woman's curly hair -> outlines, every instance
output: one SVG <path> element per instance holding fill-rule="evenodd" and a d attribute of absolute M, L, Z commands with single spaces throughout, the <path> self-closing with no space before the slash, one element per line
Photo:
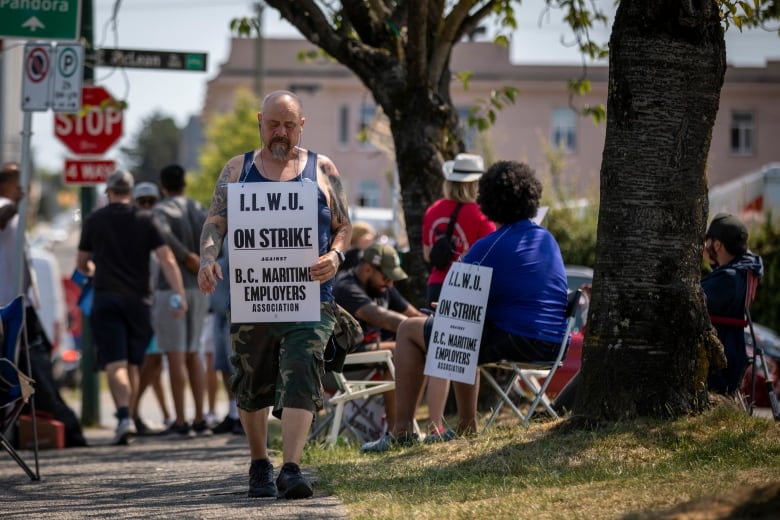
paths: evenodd
<path fill-rule="evenodd" d="M 479 193 L 477 201 L 483 213 L 494 222 L 502 224 L 510 224 L 520 220 L 533 218 L 537 213 L 542 192 L 542 184 L 535 176 L 534 170 L 527 164 L 515 161 L 499 161 L 492 165 L 479 181 Z"/>

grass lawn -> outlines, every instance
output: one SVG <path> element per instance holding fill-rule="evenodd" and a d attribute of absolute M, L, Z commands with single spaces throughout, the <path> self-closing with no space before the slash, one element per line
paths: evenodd
<path fill-rule="evenodd" d="M 342 499 L 351 518 L 465 519 L 470 518 L 617 518 L 649 511 L 668 509 L 678 504 L 703 497 L 724 495 L 735 490 L 780 482 L 780 425 L 769 419 L 753 418 L 727 404 L 721 404 L 702 415 L 671 421 L 644 420 L 611 424 L 595 431 L 559 432 L 562 420 L 535 423 L 525 429 L 507 417 L 486 434 L 435 445 L 420 445 L 379 454 L 360 454 L 358 446 L 345 444 L 330 449 L 309 443 L 302 463 L 316 472 L 318 489 Z"/>

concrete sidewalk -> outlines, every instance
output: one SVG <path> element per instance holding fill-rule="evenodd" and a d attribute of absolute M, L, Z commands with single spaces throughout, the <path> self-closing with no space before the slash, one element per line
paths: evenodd
<path fill-rule="evenodd" d="M 4 450 L 0 449 L 0 519 L 37 518 L 79 519 L 84 518 L 204 518 L 343 519 L 348 517 L 346 511 L 336 498 L 323 495 L 317 485 L 316 476 L 301 467 L 314 484 L 314 498 L 299 500 L 249 499 L 247 495 L 249 462 L 249 450 L 246 437 L 229 434 L 187 439 L 173 439 L 161 437 L 137 437 L 130 446 L 110 446 L 116 424 L 115 408 L 104 381 L 99 396 L 100 426 L 83 430 L 89 447 L 39 451 L 40 481 L 33 482 Z M 150 389 L 144 394 L 141 404 L 142 417 L 151 423 L 162 424 L 162 416 Z M 81 414 L 80 395 L 62 389 L 62 396 L 80 418 Z M 193 417 L 191 392 L 185 392 L 185 410 L 189 419 Z M 215 410 L 220 420 L 227 411 L 223 397 Z M 277 476 L 281 465 L 281 454 L 271 453 Z M 32 451 L 21 451 L 22 457 L 34 469 Z M 166 374 L 164 380 L 168 403 L 173 408 Z"/>
<path fill-rule="evenodd" d="M 231 435 L 221 435 L 183 440 L 157 437 L 139 437 L 129 446 L 109 446 L 113 431 L 106 429 L 94 429 L 85 431 L 90 447 L 40 451 L 40 481 L 31 481 L 24 472 L 4 451 L 0 449 L 0 515 L 3 519 L 20 518 L 51 518 L 66 519 L 89 518 L 218 518 L 341 519 L 348 518 L 345 510 L 336 498 L 323 495 L 318 489 L 316 478 L 302 468 L 314 482 L 315 495 L 309 500 L 247 499 L 249 458 L 245 437 Z M 22 451 L 22 456 L 29 464 L 34 464 L 31 451 Z M 277 474 L 281 464 L 278 458 L 272 458 Z"/>

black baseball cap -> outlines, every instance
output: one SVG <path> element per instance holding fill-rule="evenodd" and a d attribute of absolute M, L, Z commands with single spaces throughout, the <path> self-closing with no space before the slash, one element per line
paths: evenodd
<path fill-rule="evenodd" d="M 705 238 L 710 239 L 717 240 L 724 244 L 727 251 L 733 255 L 743 254 L 747 249 L 748 231 L 744 223 L 737 217 L 728 213 L 717 213 L 713 219 L 706 233 Z"/>

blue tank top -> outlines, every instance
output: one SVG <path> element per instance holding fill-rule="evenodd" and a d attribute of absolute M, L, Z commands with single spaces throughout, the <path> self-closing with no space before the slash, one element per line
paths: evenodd
<path fill-rule="evenodd" d="M 329 250 L 331 241 L 331 211 L 327 203 L 327 199 L 317 183 L 317 153 L 308 150 L 306 165 L 300 174 L 287 182 L 299 182 L 303 179 L 308 180 L 317 184 L 318 216 L 318 228 L 317 226 L 319 255 L 323 255 Z M 239 182 L 276 182 L 261 175 L 254 163 L 254 150 L 245 152 L 242 173 Z M 333 301 L 332 287 L 333 278 L 320 285 L 320 296 L 321 302 Z"/>

